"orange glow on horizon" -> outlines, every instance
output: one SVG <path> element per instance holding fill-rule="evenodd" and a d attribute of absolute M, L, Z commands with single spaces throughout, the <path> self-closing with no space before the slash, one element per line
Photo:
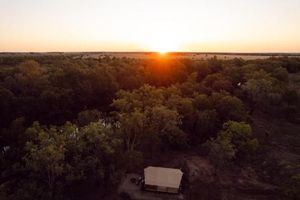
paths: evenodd
<path fill-rule="evenodd" d="M 158 54 L 159 52 L 160 56 L 164 56 L 167 55 L 168 52 L 166 51 L 159 51 Z"/>

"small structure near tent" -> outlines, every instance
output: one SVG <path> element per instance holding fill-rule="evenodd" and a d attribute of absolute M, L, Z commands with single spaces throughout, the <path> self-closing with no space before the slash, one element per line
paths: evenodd
<path fill-rule="evenodd" d="M 175 193 L 175 194 L 179 192 L 179 190 L 183 173 L 180 169 L 158 167 L 157 167 L 148 166 L 150 167 L 145 168 L 144 171 L 144 189 L 149 191 L 153 191 L 171 193 Z"/>

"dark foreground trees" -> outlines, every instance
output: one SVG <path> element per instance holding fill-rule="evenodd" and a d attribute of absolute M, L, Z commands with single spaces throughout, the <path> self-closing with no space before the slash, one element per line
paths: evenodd
<path fill-rule="evenodd" d="M 65 195 L 75 198 L 81 191 L 76 189 L 81 185 L 92 186 L 96 184 L 104 188 L 108 191 L 111 186 L 115 185 L 120 177 L 118 175 L 122 169 L 121 166 L 124 161 L 121 152 L 121 141 L 119 137 L 114 134 L 114 129 L 113 125 L 102 121 L 92 122 L 85 126 L 80 127 L 69 122 L 62 126 L 43 126 L 36 122 L 24 132 L 28 138 L 24 148 L 24 155 L 19 162 L 15 166 L 20 176 L 7 182 L 6 185 L 11 185 L 13 188 L 7 188 L 7 196 L 13 199 L 64 199 Z"/>

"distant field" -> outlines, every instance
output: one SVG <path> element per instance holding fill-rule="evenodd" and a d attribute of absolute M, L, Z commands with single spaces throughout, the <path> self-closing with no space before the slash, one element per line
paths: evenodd
<path fill-rule="evenodd" d="M 38 56 L 46 56 L 44 55 L 53 56 L 71 56 L 75 58 L 101 58 L 106 56 L 122 58 L 123 57 L 141 59 L 147 59 L 155 57 L 165 57 L 177 59 L 186 58 L 196 60 L 204 60 L 216 57 L 220 59 L 226 60 L 236 58 L 241 58 L 245 60 L 264 59 L 271 57 L 287 56 L 290 57 L 300 57 L 300 53 L 224 53 L 202 52 L 177 52 L 162 54 L 155 52 L 51 52 L 47 53 L 0 53 L 0 57 L 19 56 L 23 57 Z"/>
<path fill-rule="evenodd" d="M 172 53 L 162 54 L 154 52 L 145 52 L 147 53 L 139 52 L 118 52 L 108 53 L 105 52 L 101 53 L 89 53 L 82 55 L 84 59 L 85 58 L 97 58 L 105 56 L 118 57 L 125 57 L 132 58 L 145 59 L 150 58 L 154 56 L 174 58 L 175 59 L 187 58 L 197 60 L 203 60 L 212 58 L 216 56 L 219 59 L 224 59 L 224 60 L 236 58 L 241 58 L 247 60 L 259 59 L 263 59 L 268 58 L 272 56 L 293 56 L 300 57 L 300 54 L 256 54 L 238 53 L 240 54 L 232 53 L 200 53 L 194 52 L 190 53 L 188 52 L 176 53 Z"/>

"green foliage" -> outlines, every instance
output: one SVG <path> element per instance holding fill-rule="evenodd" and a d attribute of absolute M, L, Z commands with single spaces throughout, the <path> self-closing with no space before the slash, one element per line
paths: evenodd
<path fill-rule="evenodd" d="M 120 132 L 122 135 L 124 141 L 123 141 L 126 150 L 134 150 L 137 145 L 140 141 L 140 139 L 142 136 L 146 118 L 145 114 L 137 110 L 134 111 L 129 113 L 122 113 L 118 115 L 118 118 L 120 126 Z"/>
<path fill-rule="evenodd" d="M 204 85 L 209 88 L 211 88 L 215 91 L 222 91 L 222 90 L 230 92 L 233 88 L 231 81 L 229 80 L 223 75 L 219 73 L 214 73 L 216 74 L 211 74 L 207 76 L 206 77 L 203 81 Z"/>
<path fill-rule="evenodd" d="M 196 141 L 204 142 L 205 141 L 214 135 L 218 128 L 219 119 L 218 118 L 218 113 L 214 109 L 212 110 L 204 110 L 197 113 L 197 120 L 195 124 L 195 133 L 197 134 Z"/>
<path fill-rule="evenodd" d="M 251 109 L 250 112 L 251 114 L 256 108 L 264 112 L 271 113 L 277 115 L 281 112 L 280 107 L 282 107 L 284 103 L 282 98 L 287 89 L 287 84 L 288 76 L 286 70 L 277 66 L 271 73 L 268 73 L 262 69 L 258 70 L 253 73 L 246 73 L 247 81 L 243 84 L 242 84 L 241 88 L 244 92 L 246 94 L 245 99 Z"/>
<path fill-rule="evenodd" d="M 0 165 L 1 175 L 0 196 L 10 199 L 57 199 L 74 198 L 83 187 L 98 185 L 103 194 L 117 184 L 123 171 L 139 170 L 144 165 L 143 158 L 147 158 L 172 149 L 181 150 L 191 146 L 198 146 L 206 142 L 212 162 L 221 167 L 250 153 L 257 148 L 258 142 L 253 137 L 250 125 L 246 123 L 250 118 L 253 110 L 272 114 L 272 117 L 284 117 L 296 123 L 299 112 L 299 96 L 296 78 L 292 85 L 291 73 L 299 72 L 299 58 L 276 57 L 264 60 L 219 60 L 215 58 L 206 60 L 178 59 L 149 59 L 151 60 L 106 57 L 95 59 L 78 58 L 71 56 L 38 56 L 0 58 Z M 294 196 L 297 184 L 291 183 L 291 188 L 288 193 Z"/>
<path fill-rule="evenodd" d="M 231 95 L 241 89 L 248 95 L 243 101 L 260 109 L 266 108 L 270 101 L 276 102 L 272 107 L 278 107 L 287 82 L 287 73 L 285 69 L 298 64 L 298 59 L 290 58 L 282 58 L 260 61 L 246 61 L 236 60 L 223 61 L 215 58 L 201 61 L 185 60 L 142 60 L 122 58 L 82 59 L 73 59 L 72 57 L 54 56 L 23 57 L 3 58 L 4 65 L 0 71 L 0 107 L 1 127 L 7 127 L 11 121 L 18 117 L 23 116 L 31 123 L 36 120 L 46 124 L 61 124 L 74 120 L 81 111 L 96 109 L 103 113 L 111 111 L 110 105 L 119 89 L 124 89 L 124 92 L 136 89 L 146 84 L 150 84 L 149 88 L 145 87 L 143 92 L 146 94 L 152 91 L 151 86 L 165 86 L 164 90 L 171 86 L 180 92 L 179 96 L 183 98 L 193 98 L 198 94 L 203 95 L 204 93 L 209 96 L 213 92 L 228 91 Z M 145 98 L 159 100 L 160 98 L 152 98 L 153 94 L 139 96 Z M 214 109 L 214 104 L 209 107 L 203 109 Z M 152 90 L 158 92 L 160 96 L 162 91 Z M 243 97 L 241 93 L 239 98 Z M 181 115 L 184 113 L 179 111 Z"/>
<path fill-rule="evenodd" d="M 95 122 L 99 121 L 101 117 L 101 113 L 97 110 L 95 109 L 93 110 L 86 110 L 79 113 L 78 114 L 77 120 L 76 121 L 79 126 L 83 126 L 87 125 L 91 122 Z"/>
<path fill-rule="evenodd" d="M 287 82 L 288 80 L 288 73 L 287 69 L 286 69 L 282 67 L 279 67 L 275 68 L 272 72 L 272 76 L 274 77 L 280 81 L 282 81 Z"/>
<path fill-rule="evenodd" d="M 194 99 L 194 101 L 195 107 L 199 110 L 203 110 L 211 108 L 212 106 L 210 102 L 209 97 L 205 94 L 201 94 L 197 95 Z"/>
<path fill-rule="evenodd" d="M 193 74 L 190 74 L 185 82 L 182 83 L 178 86 L 183 94 L 190 97 L 191 96 L 192 96 L 197 92 L 200 90 L 200 85 L 197 81 L 197 74 L 195 73 L 191 73 Z"/>
<path fill-rule="evenodd" d="M 258 142 L 256 139 L 252 138 L 252 130 L 250 125 L 244 122 L 241 122 L 229 121 L 225 123 L 224 122 L 222 131 L 219 132 L 218 135 L 222 140 L 227 140 L 231 142 L 240 154 L 241 153 L 248 153 L 256 150 L 258 146 Z"/>
<path fill-rule="evenodd" d="M 242 87 L 242 89 L 247 92 L 248 95 L 255 103 L 262 104 L 261 106 L 263 106 L 267 103 L 266 101 L 268 97 L 268 95 L 271 91 L 272 87 L 272 82 L 268 80 L 262 79 L 257 80 L 253 79 L 249 79 Z"/>
<path fill-rule="evenodd" d="M 244 107 L 244 105 L 242 101 L 238 98 L 234 96 L 227 95 L 223 96 L 219 96 L 219 94 L 215 94 L 216 96 L 214 97 L 212 97 L 216 99 L 216 108 L 222 121 L 232 120 L 239 121 L 244 121 L 247 119 L 247 115 L 248 115 Z"/>
<path fill-rule="evenodd" d="M 258 146 L 258 141 L 252 137 L 252 131 L 250 125 L 243 122 L 229 121 L 225 123 L 224 122 L 222 130 L 218 134 L 218 136 L 214 139 L 209 140 L 208 142 L 203 145 L 208 149 L 208 155 L 211 161 L 215 164 L 217 168 L 221 168 L 227 165 L 231 161 L 235 158 L 242 154 L 250 153 L 256 150 Z"/>
<path fill-rule="evenodd" d="M 118 138 L 114 137 L 112 126 L 101 122 L 93 122 L 82 128 L 68 122 L 63 127 L 45 127 L 36 122 L 32 126 L 25 131 L 29 139 L 25 147 L 25 154 L 23 158 L 24 164 L 24 170 L 28 171 L 28 180 L 23 180 L 23 186 L 17 190 L 20 192 L 28 189 L 27 187 L 34 188 L 29 191 L 29 197 L 39 199 L 60 199 L 62 194 L 68 195 L 67 191 L 76 193 L 67 187 L 72 187 L 81 182 L 88 184 L 94 184 L 102 181 L 101 185 L 106 185 L 116 181 L 112 178 L 118 173 L 117 171 L 122 158 L 118 158 L 121 142 Z M 39 194 L 38 190 L 42 191 Z"/>
<path fill-rule="evenodd" d="M 204 144 L 204 147 L 208 148 L 209 152 L 208 155 L 210 160 L 216 167 L 217 168 L 222 168 L 226 166 L 235 158 L 236 152 L 237 151 L 232 143 L 228 139 L 224 139 L 219 137 L 218 138 L 209 140 Z"/>
<path fill-rule="evenodd" d="M 179 127 L 181 123 L 181 118 L 177 110 L 174 110 L 174 106 L 179 105 L 183 105 L 182 110 L 185 108 L 183 101 L 174 101 L 170 102 L 169 94 L 164 95 L 162 89 L 157 89 L 148 85 L 145 85 L 139 89 L 131 92 L 127 92 L 123 91 L 119 94 L 119 98 L 115 100 L 112 105 L 120 111 L 117 114 L 120 125 L 120 131 L 123 137 L 126 150 L 134 151 L 138 145 L 142 150 L 146 143 L 153 147 L 157 146 L 157 147 L 166 145 L 173 146 L 184 146 L 186 140 L 184 134 Z M 151 151 L 151 149 L 147 149 L 147 151 Z"/>
<path fill-rule="evenodd" d="M 25 156 L 24 155 L 25 167 L 31 172 L 31 176 L 35 176 L 40 177 L 45 181 L 50 192 L 49 198 L 52 198 L 56 190 L 55 186 L 57 185 L 58 180 L 62 175 L 64 171 L 65 143 L 65 136 L 57 133 L 57 129 L 53 128 L 47 129 L 49 130 L 44 130 L 38 123 L 34 123 L 32 127 L 27 130 L 28 135 L 34 139 L 26 143 L 25 151 L 27 152 Z"/>

